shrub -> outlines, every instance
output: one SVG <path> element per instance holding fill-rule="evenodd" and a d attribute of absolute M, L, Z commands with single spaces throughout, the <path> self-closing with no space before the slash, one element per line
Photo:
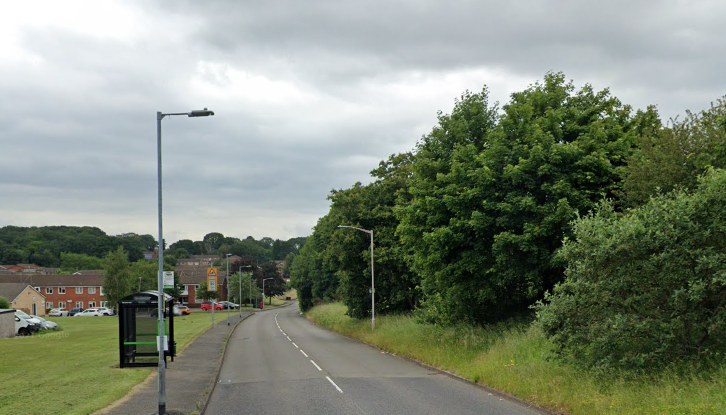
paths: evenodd
<path fill-rule="evenodd" d="M 9 309 L 10 307 L 10 301 L 3 297 L 0 297 L 0 309 Z"/>
<path fill-rule="evenodd" d="M 633 370 L 660 368 L 679 360 L 696 360 L 723 353 L 726 342 L 726 209 L 726 171 L 711 171 L 700 179 L 698 188 L 694 193 L 678 192 L 652 199 L 646 204 L 625 214 L 616 214 L 609 203 L 603 203 L 595 213 L 574 222 L 574 240 L 566 240 L 559 254 L 567 263 L 566 280 L 536 306 L 539 324 L 555 344 L 563 356 L 592 367 Z"/>

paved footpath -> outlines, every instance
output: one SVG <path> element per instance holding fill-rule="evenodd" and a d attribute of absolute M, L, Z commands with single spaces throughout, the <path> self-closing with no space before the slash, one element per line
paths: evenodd
<path fill-rule="evenodd" d="M 226 319 L 223 313 L 216 317 L 222 322 L 207 330 L 175 357 L 174 362 L 168 361 L 166 373 L 166 415 L 185 415 L 201 413 L 216 380 L 224 352 L 225 342 L 238 323 L 254 313 L 243 311 L 241 319 L 239 314 L 229 318 L 229 325 L 225 324 Z M 98 411 L 93 415 L 121 415 L 156 414 L 158 409 L 158 391 L 157 368 L 145 381 L 133 388 L 129 394 L 105 409 Z M 133 367 L 122 370 L 135 370 Z"/>

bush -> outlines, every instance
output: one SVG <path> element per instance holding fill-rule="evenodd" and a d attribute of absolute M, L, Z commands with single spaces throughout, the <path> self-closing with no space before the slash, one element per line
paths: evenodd
<path fill-rule="evenodd" d="M 0 297 L 0 309 L 9 309 L 10 307 L 10 301 L 3 297 Z"/>
<path fill-rule="evenodd" d="M 661 368 L 673 362 L 684 360 L 697 360 L 722 354 L 726 343 L 726 209 L 726 172 L 711 170 L 700 180 L 698 189 L 693 193 L 677 192 L 665 197 L 655 198 L 643 206 L 623 215 L 616 214 L 610 204 L 604 202 L 595 213 L 574 222 L 574 240 L 566 240 L 559 254 L 567 263 L 566 280 L 536 306 L 539 324 L 565 357 L 589 366 L 609 370 L 613 369 L 638 370 Z"/>

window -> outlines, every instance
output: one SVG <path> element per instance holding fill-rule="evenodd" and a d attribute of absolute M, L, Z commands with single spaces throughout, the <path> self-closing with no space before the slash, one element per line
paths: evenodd
<path fill-rule="evenodd" d="M 96 292 L 96 287 L 88 287 L 88 294 L 95 294 Z M 158 301 L 157 302 L 158 304 Z"/>
<path fill-rule="evenodd" d="M 101 301 L 100 304 L 101 307 L 108 307 L 107 303 L 109 302 L 106 301 Z"/>
<path fill-rule="evenodd" d="M 59 287 L 58 290 L 58 294 L 65 294 L 66 292 L 66 291 L 65 287 Z"/>
<path fill-rule="evenodd" d="M 58 303 L 58 308 L 65 309 L 66 307 L 66 302 L 64 301 L 62 301 Z"/>
<path fill-rule="evenodd" d="M 83 287 L 76 287 L 75 289 L 75 293 L 78 294 L 83 294 Z"/>
<path fill-rule="evenodd" d="M 103 287 L 99 287 L 100 296 L 105 296 L 104 289 L 103 291 Z"/>
<path fill-rule="evenodd" d="M 51 287 L 46 287 L 46 294 L 53 294 L 53 288 Z"/>
<path fill-rule="evenodd" d="M 35 290 L 40 293 L 41 291 L 41 287 L 34 287 Z"/>
<path fill-rule="evenodd" d="M 51 309 L 53 308 L 53 302 L 46 302 L 45 305 L 46 303 L 46 308 Z M 158 305 L 158 300 L 157 303 Z"/>
<path fill-rule="evenodd" d="M 78 308 L 83 308 L 83 303 L 82 301 L 78 301 L 75 303 L 75 307 Z M 158 301 L 157 302 L 158 304 Z"/>
<path fill-rule="evenodd" d="M 96 305 L 95 301 L 89 301 L 88 306 L 90 308 L 95 308 L 96 306 Z M 158 301 L 157 302 L 158 304 Z"/>

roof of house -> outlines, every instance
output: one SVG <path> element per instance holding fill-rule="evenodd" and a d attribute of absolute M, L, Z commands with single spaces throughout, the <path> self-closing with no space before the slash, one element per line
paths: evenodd
<path fill-rule="evenodd" d="M 7 299 L 11 302 L 15 301 L 20 294 L 29 286 L 29 284 L 17 283 L 0 283 L 0 297 L 3 297 Z"/>
<path fill-rule="evenodd" d="M 75 274 L 71 275 L 61 274 L 8 274 L 10 275 L 0 274 L 0 283 L 23 283 L 27 285 L 47 287 L 69 287 L 92 286 L 102 286 L 105 278 L 103 274 L 79 275 Z"/>
<path fill-rule="evenodd" d="M 180 284 L 185 285 L 205 283 L 207 282 L 207 267 L 192 267 L 176 266 L 175 271 L 179 276 L 179 280 Z M 226 274 L 224 270 L 218 270 L 218 277 L 220 284 L 223 284 Z"/>

